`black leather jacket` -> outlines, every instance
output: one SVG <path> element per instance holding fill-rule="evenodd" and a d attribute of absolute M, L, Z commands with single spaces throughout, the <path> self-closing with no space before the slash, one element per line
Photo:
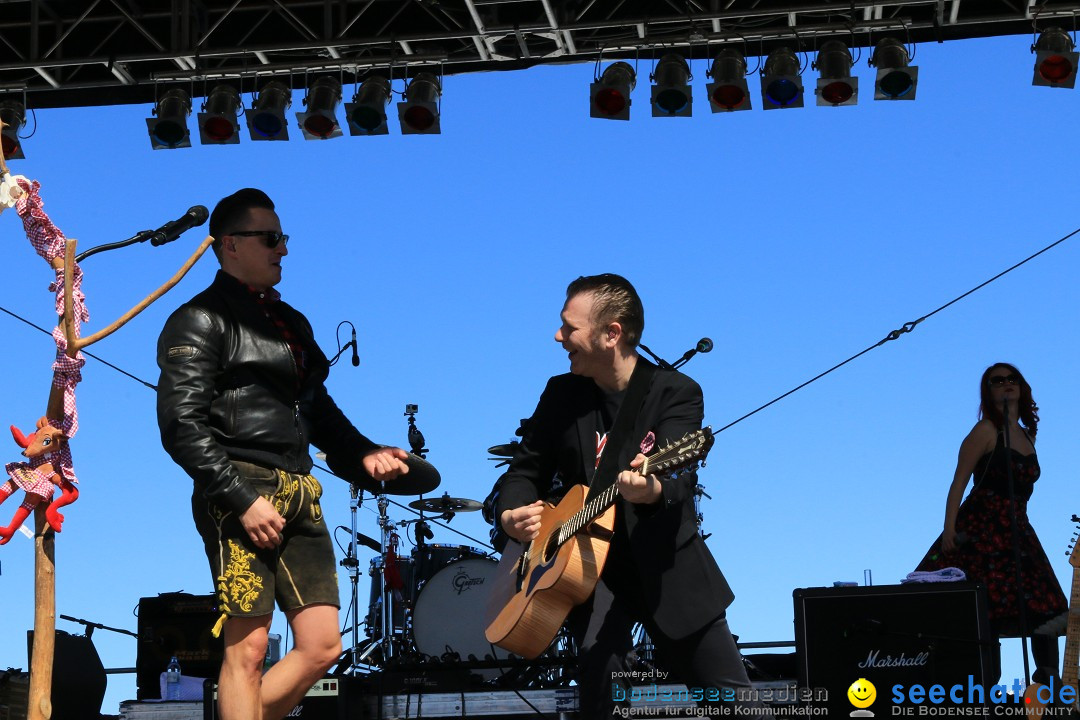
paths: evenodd
<path fill-rule="evenodd" d="M 256 491 L 240 477 L 228 460 L 236 459 L 303 474 L 312 470 L 309 443 L 325 451 L 336 467 L 358 470 L 361 456 L 378 446 L 357 431 L 327 393 L 324 382 L 328 374 L 328 361 L 315 342 L 309 322 L 302 314 L 279 300 L 276 308 L 305 348 L 307 374 L 300 387 L 295 359 L 287 342 L 244 284 L 220 270 L 211 286 L 175 311 L 167 322 L 158 340 L 157 359 L 161 372 L 158 385 L 157 412 L 163 446 L 177 464 L 189 474 L 206 498 L 224 508 L 243 513 L 257 498 Z"/>

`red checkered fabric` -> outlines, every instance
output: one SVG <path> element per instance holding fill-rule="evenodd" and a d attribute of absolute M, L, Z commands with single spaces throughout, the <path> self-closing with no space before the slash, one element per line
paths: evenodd
<path fill-rule="evenodd" d="M 16 203 L 16 209 L 23 222 L 25 232 L 36 252 L 48 262 L 65 255 L 66 238 L 44 211 L 39 182 L 18 178 L 18 182 L 24 193 Z M 70 439 L 78 430 L 78 419 L 74 388 L 81 380 L 81 368 L 86 363 L 81 351 L 74 359 L 66 355 L 67 341 L 60 326 L 51 332 L 58 349 L 53 365 L 53 385 L 64 391 L 64 414 L 62 420 L 50 419 L 50 423 L 62 430 Z M 74 267 L 72 302 L 73 325 L 76 337 L 81 337 L 81 324 L 90 318 L 81 286 L 83 275 L 81 269 L 76 263 Z M 55 270 L 55 279 L 48 287 L 55 295 L 55 312 L 62 317 L 64 309 L 64 269 Z M 58 453 L 60 459 L 53 464 L 63 476 L 72 483 L 76 482 L 70 450 L 66 447 Z"/>

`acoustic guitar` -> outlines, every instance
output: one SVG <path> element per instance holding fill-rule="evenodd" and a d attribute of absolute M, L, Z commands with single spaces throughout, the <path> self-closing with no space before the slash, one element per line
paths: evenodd
<path fill-rule="evenodd" d="M 618 487 L 612 478 L 609 486 L 589 498 L 589 487 L 574 484 L 557 506 L 546 504 L 540 519 L 541 526 L 537 537 L 527 544 L 508 542 L 498 566 L 485 617 L 485 635 L 489 642 L 525 658 L 533 659 L 549 646 L 572 608 L 590 598 L 602 572 L 614 532 L 615 512 L 614 503 L 618 496 Z M 703 462 L 714 441 L 711 428 L 706 427 L 688 434 L 647 457 L 637 471 L 643 475 L 655 474 L 669 476 Z"/>
<path fill-rule="evenodd" d="M 1071 715 L 1075 717 L 1080 716 L 1080 688 L 1078 688 L 1078 675 L 1080 675 L 1080 553 L 1076 549 L 1077 539 L 1080 535 L 1080 516 L 1073 515 L 1071 519 L 1077 526 L 1077 530 L 1068 549 L 1073 572 L 1066 630 L 1066 640 L 1062 675 L 1062 687 L 1068 686 L 1072 688 L 1076 699 L 1071 706 Z M 1045 686 L 1033 682 L 1024 692 L 1026 715 L 1043 718 L 1047 704 L 1038 699 L 1039 690 Z"/>

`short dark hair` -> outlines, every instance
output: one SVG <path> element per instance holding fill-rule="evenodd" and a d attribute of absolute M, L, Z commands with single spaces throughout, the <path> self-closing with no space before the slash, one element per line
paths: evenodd
<path fill-rule="evenodd" d="M 601 328 L 612 322 L 619 322 L 629 347 L 637 347 L 644 329 L 644 312 L 641 300 L 631 283 L 621 276 L 610 273 L 591 276 L 581 276 L 568 285 L 566 295 L 567 300 L 584 293 L 592 293 L 594 300 L 592 322 Z"/>
<path fill-rule="evenodd" d="M 253 188 L 244 188 L 220 200 L 215 207 L 209 219 L 209 233 L 214 238 L 213 249 L 220 261 L 222 245 L 221 236 L 236 229 L 234 225 L 242 220 L 247 212 L 254 208 L 260 208 L 272 211 L 276 208 L 274 203 L 264 191 Z"/>

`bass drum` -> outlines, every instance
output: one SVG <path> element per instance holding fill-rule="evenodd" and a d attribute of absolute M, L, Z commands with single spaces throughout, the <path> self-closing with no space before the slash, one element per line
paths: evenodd
<path fill-rule="evenodd" d="M 415 603 L 412 615 L 413 640 L 417 651 L 430 657 L 439 658 L 449 653 L 456 654 L 461 661 L 468 661 L 470 655 L 479 660 L 508 658 L 508 652 L 489 643 L 485 637 L 484 615 L 498 565 L 495 560 L 483 557 L 473 557 L 454 562 L 437 571 L 423 586 Z M 493 680 L 504 673 L 499 667 L 471 671 L 487 680 Z"/>

